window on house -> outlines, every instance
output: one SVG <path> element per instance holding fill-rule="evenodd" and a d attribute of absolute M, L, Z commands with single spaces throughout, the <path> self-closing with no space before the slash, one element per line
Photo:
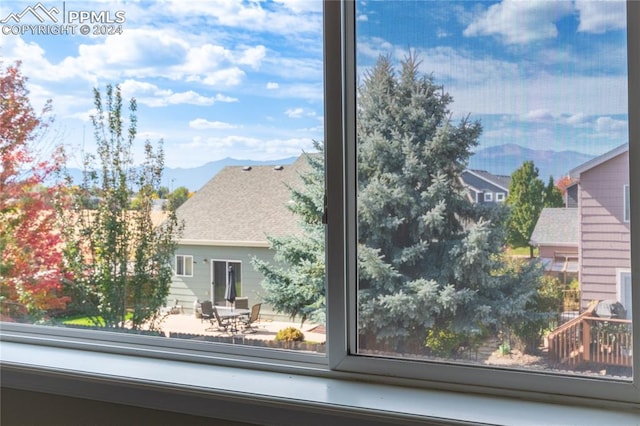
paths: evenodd
<path fill-rule="evenodd" d="M 505 194 L 501 192 L 497 192 L 499 193 L 496 193 L 496 201 L 499 202 L 503 202 L 505 199 Z"/>
<path fill-rule="evenodd" d="M 193 277 L 193 256 L 187 255 L 176 255 L 175 260 L 175 272 L 176 276 L 180 276 Z"/>
<path fill-rule="evenodd" d="M 492 202 L 493 200 L 493 193 L 489 192 L 485 192 L 484 195 L 484 201 L 487 202 Z"/>
<path fill-rule="evenodd" d="M 616 299 L 622 304 L 625 310 L 626 314 L 626 318 L 629 319 L 632 317 L 632 286 L 631 275 L 630 271 L 626 270 L 617 270 L 617 295 Z"/>
<path fill-rule="evenodd" d="M 582 201 L 571 224 L 558 223 L 544 232 L 558 244 L 581 245 L 582 262 L 553 262 L 552 270 L 565 272 L 581 265 L 583 307 L 593 298 L 615 298 L 616 286 L 615 266 L 631 262 L 630 230 L 614 224 L 612 190 L 629 169 L 628 156 L 610 154 L 623 151 L 628 141 L 626 29 L 625 2 L 598 3 L 598 12 L 580 3 L 556 2 L 356 2 L 353 96 L 355 174 L 353 196 L 357 246 L 353 308 L 358 310 L 351 336 L 357 354 L 372 365 L 395 366 L 384 358 L 410 360 L 432 365 L 413 369 L 431 378 L 440 378 L 441 363 L 493 369 L 500 368 L 562 376 L 569 374 L 595 378 L 595 374 L 568 366 L 585 364 L 585 352 L 608 344 L 594 333 L 591 349 L 567 338 L 588 332 L 588 320 L 559 327 L 556 319 L 562 315 L 562 281 L 545 280 L 538 261 L 530 258 L 529 238 L 545 201 L 543 195 L 551 175 L 554 180 L 585 164 L 580 180 Z M 483 206 L 467 203 L 458 177 L 467 166 L 511 177 L 509 204 L 489 215 Z M 618 353 L 597 379 L 632 381 L 631 359 Z M 529 297 L 557 290 L 558 300 L 547 305 Z M 620 127 L 602 133 L 599 123 L 614 120 Z M 598 87 L 617 93 L 604 105 Z M 599 24 L 591 18 L 604 15 L 618 20 Z M 604 50 L 593 47 L 609 45 L 607 66 L 601 61 Z M 539 153 L 532 162 L 524 153 L 530 149 Z M 583 64 L 567 73 L 567 62 Z M 554 151 L 551 162 L 543 158 L 548 149 Z M 591 82 L 593 91 L 585 92 L 585 81 Z M 484 193 L 484 201 L 493 201 L 492 193 Z M 583 130 L 593 136 L 586 144 Z M 514 161 L 503 160 L 516 152 Z"/>

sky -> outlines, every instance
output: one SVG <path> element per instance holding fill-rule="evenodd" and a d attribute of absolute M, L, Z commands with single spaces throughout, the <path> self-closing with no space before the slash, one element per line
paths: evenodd
<path fill-rule="evenodd" d="M 72 162 L 80 164 L 81 152 L 91 152 L 94 146 L 90 117 L 93 112 L 92 89 L 120 83 L 125 100 L 135 96 L 138 104 L 138 154 L 145 139 L 164 141 L 165 164 L 170 167 L 194 167 L 227 157 L 256 160 L 276 160 L 313 150 L 313 140 L 323 140 L 322 35 L 322 2 L 314 0 L 237 1 L 230 0 L 98 1 L 1 1 L 0 8 L 0 57 L 5 65 L 21 59 L 23 75 L 28 76 L 32 102 L 37 109 L 51 98 L 56 122 L 49 131 L 50 140 L 66 145 Z M 571 150 L 597 155 L 628 141 L 625 3 L 620 1 L 465 1 L 361 1 L 356 4 L 358 73 L 362 79 L 381 54 L 400 62 L 411 50 L 422 60 L 421 69 L 453 96 L 452 115 L 454 121 L 468 115 L 484 125 L 479 147 L 513 143 L 536 149 Z M 41 24 L 47 27 L 76 26 L 65 34 L 43 34 L 23 25 Z M 88 25 L 89 35 L 80 34 L 82 25 Z M 113 34 L 91 34 L 97 28 Z M 44 21 L 39 23 L 32 10 Z"/>

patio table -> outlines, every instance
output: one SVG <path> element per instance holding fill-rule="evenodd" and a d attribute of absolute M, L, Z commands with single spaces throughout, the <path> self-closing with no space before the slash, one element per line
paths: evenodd
<path fill-rule="evenodd" d="M 219 316 L 224 319 L 228 319 L 231 321 L 232 327 L 231 329 L 234 333 L 238 331 L 237 322 L 240 317 L 247 316 L 249 315 L 250 311 L 249 309 L 240 309 L 229 307 L 219 306 L 215 306 Z"/>

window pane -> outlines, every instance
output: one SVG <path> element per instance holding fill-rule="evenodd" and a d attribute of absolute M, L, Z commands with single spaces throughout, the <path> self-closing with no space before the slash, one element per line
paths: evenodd
<path fill-rule="evenodd" d="M 358 314 L 357 354 L 372 357 L 394 357 L 602 377 L 618 380 L 632 380 L 631 320 L 623 314 L 631 305 L 616 271 L 631 268 L 630 231 L 624 208 L 628 203 L 619 187 L 629 184 L 626 13 L 625 2 L 509 1 L 358 2 L 356 3 L 357 123 Z M 495 196 L 507 190 L 504 202 Z"/>
<path fill-rule="evenodd" d="M 1 128 L 3 167 L 0 173 L 0 266 L 2 318 L 57 326 L 82 325 L 118 331 L 140 331 L 197 341 L 212 341 L 325 353 L 324 226 L 321 221 L 324 206 L 322 2 L 180 1 L 111 2 L 65 1 L 65 8 L 44 2 L 36 7 L 21 1 L 3 1 L 0 7 L 2 26 L 2 121 L 18 124 Z M 234 311 L 220 311 L 224 327 L 202 306 L 234 307 Z M 16 86 L 18 103 L 31 108 L 24 117 L 8 103 Z M 235 310 L 235 298 L 240 298 L 243 309 Z M 59 145 L 67 155 L 56 156 Z M 5 145 L 13 150 L 5 157 Z"/>

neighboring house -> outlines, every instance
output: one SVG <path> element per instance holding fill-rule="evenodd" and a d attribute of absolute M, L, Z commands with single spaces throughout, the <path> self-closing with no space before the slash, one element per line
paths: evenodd
<path fill-rule="evenodd" d="M 469 198 L 472 202 L 480 204 L 487 203 L 502 203 L 506 201 L 510 180 L 510 176 L 495 175 L 483 170 L 474 170 L 466 169 L 461 176 L 461 180 L 464 186 L 469 190 L 468 194 Z"/>
<path fill-rule="evenodd" d="M 251 261 L 253 257 L 269 261 L 274 260 L 274 251 L 269 248 L 268 236 L 292 235 L 301 232 L 297 224 L 298 218 L 285 206 L 291 202 L 289 186 L 301 188 L 300 174 L 308 170 L 308 163 L 302 155 L 295 163 L 285 166 L 255 166 L 251 167 L 231 166 L 225 167 L 181 206 L 177 210 L 178 219 L 184 222 L 185 227 L 175 255 L 174 274 L 169 299 L 176 299 L 186 312 L 191 312 L 196 301 L 210 300 L 217 305 L 225 305 L 224 294 L 229 274 L 229 267 L 233 268 L 238 296 L 248 297 L 250 305 L 262 302 L 263 291 L 261 285 L 263 276 L 253 268 Z M 273 313 L 268 305 L 262 305 L 261 314 Z"/>
<path fill-rule="evenodd" d="M 579 226 L 579 279 L 581 288 L 583 309 L 592 300 L 616 299 L 623 304 L 629 316 L 631 311 L 631 276 L 629 184 L 629 165 L 628 144 L 624 144 L 571 170 L 570 175 L 577 183 L 577 191 Z"/>
<path fill-rule="evenodd" d="M 545 272 L 562 278 L 564 282 L 578 276 L 579 230 L 578 208 L 543 208 L 530 238 L 530 245 L 539 248 L 539 257 L 544 266 Z"/>

